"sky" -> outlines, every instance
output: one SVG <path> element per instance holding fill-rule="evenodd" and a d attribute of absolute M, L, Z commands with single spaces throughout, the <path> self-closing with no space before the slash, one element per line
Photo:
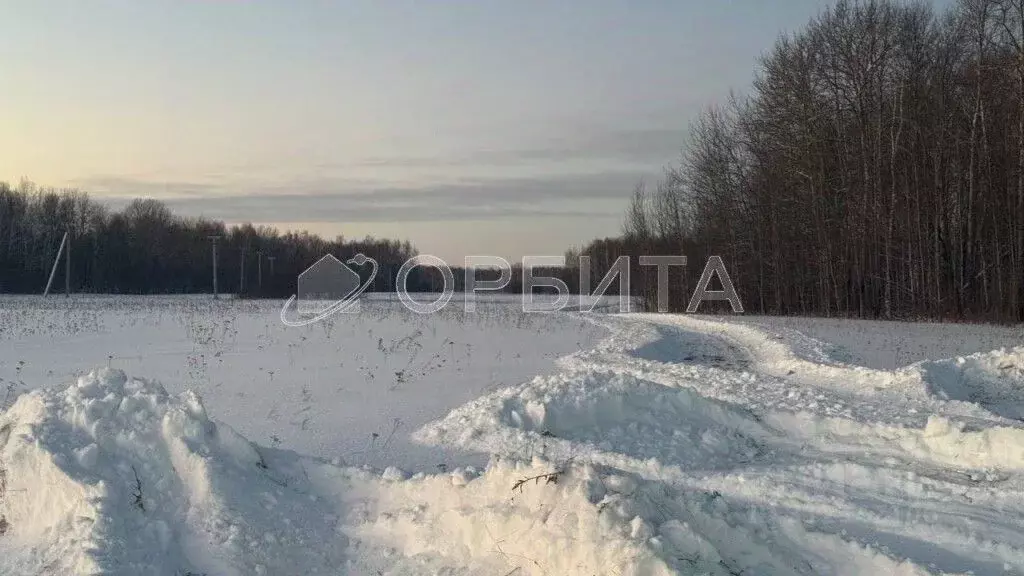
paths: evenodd
<path fill-rule="evenodd" d="M 31 180 L 41 185 L 79 188 L 116 207 L 131 197 L 159 197 L 178 213 L 356 238 L 368 235 L 408 239 L 422 252 L 458 262 L 468 253 L 518 258 L 524 255 L 561 255 L 566 247 L 621 233 L 622 214 L 633 186 L 642 179 L 652 186 L 685 146 L 688 125 L 701 110 L 749 87 L 759 59 L 782 33 L 797 31 L 829 3 L 824 0 L 563 0 L 328 1 L 127 0 L 0 0 L 0 181 Z"/>

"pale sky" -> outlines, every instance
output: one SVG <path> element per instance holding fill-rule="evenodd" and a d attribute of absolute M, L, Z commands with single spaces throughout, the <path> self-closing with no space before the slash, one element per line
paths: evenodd
<path fill-rule="evenodd" d="M 176 212 L 336 235 L 408 238 L 423 252 L 458 261 L 466 254 L 494 254 L 516 259 L 525 254 L 561 254 L 567 246 L 618 234 L 629 193 L 640 177 L 652 184 L 683 148 L 688 124 L 701 109 L 749 86 L 758 59 L 782 32 L 797 30 L 828 3 L 824 0 L 779 0 L 367 1 L 240 2 L 167 0 L 0 0 L 0 180 L 78 187 L 117 206 L 125 196 L 163 198 Z"/>

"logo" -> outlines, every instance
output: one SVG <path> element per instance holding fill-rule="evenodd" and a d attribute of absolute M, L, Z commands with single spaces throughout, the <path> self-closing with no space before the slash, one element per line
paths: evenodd
<path fill-rule="evenodd" d="M 596 288 L 591 292 L 591 256 L 579 255 L 575 268 L 579 275 L 578 306 L 571 306 L 573 295 L 564 279 L 554 276 L 537 276 L 534 269 L 541 267 L 568 270 L 563 256 L 523 256 L 521 269 L 522 309 L 524 313 L 549 313 L 571 309 L 576 312 L 592 312 L 599 308 L 606 311 L 615 305 L 607 301 L 606 295 L 613 282 L 619 282 L 615 295 L 620 313 L 630 313 L 632 302 L 630 276 L 632 268 L 629 256 L 620 256 L 608 269 Z M 354 313 L 359 311 L 360 296 L 372 283 L 377 275 L 378 262 L 360 253 L 345 262 L 328 253 L 299 275 L 297 293 L 286 301 L 281 311 L 281 321 L 288 326 L 303 326 L 317 322 L 337 313 Z M 398 299 L 410 311 L 420 314 L 433 314 L 448 305 L 456 289 L 454 273 L 445 261 L 433 255 L 418 255 L 407 260 L 399 269 L 394 284 Z M 495 256 L 466 256 L 463 287 L 466 313 L 476 310 L 476 296 L 482 292 L 502 292 L 512 281 L 513 269 L 508 260 Z M 720 256 L 710 256 L 686 309 L 686 313 L 696 313 L 701 303 L 707 301 L 728 301 L 734 313 L 743 314 L 743 306 Z M 655 267 L 657 274 L 657 312 L 669 312 L 670 267 L 686 267 L 687 259 L 684 255 L 640 255 L 639 262 L 640 267 Z M 443 277 L 443 291 L 432 301 L 423 301 L 410 296 L 407 284 L 411 273 L 416 267 L 435 268 Z M 486 280 L 477 278 L 476 272 L 483 266 L 489 267 L 492 277 L 496 271 L 499 278 Z M 549 296 L 553 289 L 558 296 L 553 300 L 536 297 L 535 288 L 546 288 Z M 370 271 L 366 280 L 348 265 L 361 267 L 370 264 Z M 288 319 L 288 308 L 295 300 L 299 319 Z M 710 283 L 716 276 L 722 285 L 722 290 L 710 290 Z"/>
<path fill-rule="evenodd" d="M 371 285 L 378 271 L 378 263 L 373 259 L 360 253 L 344 263 L 331 254 L 326 255 L 302 272 L 298 278 L 297 294 L 288 299 L 281 310 L 281 321 L 288 326 L 302 326 L 317 322 L 337 313 L 354 313 L 359 311 L 359 296 Z M 362 267 L 369 263 L 371 270 L 369 276 L 365 281 L 361 280 L 360 274 L 347 265 Z M 300 319 L 289 319 L 286 314 L 293 301 L 297 301 L 296 310 Z"/>

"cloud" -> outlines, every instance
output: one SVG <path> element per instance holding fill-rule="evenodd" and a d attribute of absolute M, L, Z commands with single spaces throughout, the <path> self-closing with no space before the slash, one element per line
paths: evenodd
<path fill-rule="evenodd" d="M 532 216 L 606 216 L 619 212 L 633 186 L 641 174 L 625 172 L 609 172 L 597 174 L 543 178 L 478 181 L 416 188 L 379 188 L 368 192 L 346 193 L 333 190 L 325 183 L 316 186 L 292 187 L 287 194 L 273 188 L 255 191 L 248 195 L 193 195 L 162 199 L 177 213 L 233 221 L 271 222 L 281 221 L 328 222 L 416 221 L 424 222 L 460 219 L 487 219 Z M 125 204 L 125 197 L 105 199 L 116 208 Z"/>
<path fill-rule="evenodd" d="M 117 176 L 96 176 L 70 181 L 70 185 L 81 188 L 93 195 L 100 198 L 171 197 L 202 197 L 217 193 L 221 190 L 220 186 L 210 183 L 170 181 L 163 181 L 141 177 Z"/>
<path fill-rule="evenodd" d="M 671 129 L 580 129 L 568 137 L 540 142 L 532 146 L 502 150 L 480 150 L 445 157 L 409 156 L 368 157 L 341 163 L 322 162 L 304 166 L 251 165 L 209 170 L 193 181 L 166 181 L 153 175 L 92 177 L 76 183 L 118 207 L 129 197 L 146 196 L 160 198 L 178 213 L 232 221 L 274 222 L 287 221 L 318 222 L 423 222 L 541 216 L 584 217 L 618 215 L 637 180 L 656 178 L 663 167 L 677 156 L 684 141 L 683 131 Z"/>
<path fill-rule="evenodd" d="M 556 164 L 578 161 L 602 162 L 607 165 L 624 164 L 634 166 L 660 167 L 677 159 L 687 139 L 687 130 L 661 128 L 643 129 L 598 129 L 580 130 L 576 135 L 549 139 L 542 144 L 528 147 L 477 150 L 467 154 L 446 156 L 371 156 L 348 162 L 327 162 L 316 165 L 321 169 L 366 168 L 416 168 L 515 167 L 527 167 L 539 164 Z"/>
<path fill-rule="evenodd" d="M 575 160 L 602 160 L 634 165 L 639 164 L 658 167 L 677 158 L 686 140 L 686 131 L 675 129 L 620 129 L 616 130 L 588 130 L 575 136 L 554 140 L 547 146 L 501 152 L 480 152 L 473 158 L 480 162 L 492 161 L 501 163 L 502 159 L 526 164 L 539 161 L 560 162 Z"/>

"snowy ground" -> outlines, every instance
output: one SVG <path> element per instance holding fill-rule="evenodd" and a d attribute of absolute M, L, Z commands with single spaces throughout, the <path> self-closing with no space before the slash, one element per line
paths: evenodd
<path fill-rule="evenodd" d="M 209 410 L 255 443 L 356 465 L 395 465 L 414 470 L 486 463 L 487 457 L 414 445 L 407 439 L 413 430 L 471 399 L 555 368 L 554 359 L 593 345 L 603 331 L 578 317 L 519 313 L 511 300 L 482 302 L 469 314 L 455 300 L 438 315 L 417 315 L 393 300 L 367 300 L 359 314 L 339 314 L 326 321 L 297 328 L 285 326 L 280 319 L 281 301 L 212 300 L 208 297 L 77 297 L 67 300 L 60 296 L 46 300 L 36 297 L 0 298 L 0 402 L 27 388 L 63 386 L 96 367 L 111 367 L 158 382 L 174 394 L 189 389 L 198 392 Z"/>
<path fill-rule="evenodd" d="M 816 318 L 750 316 L 744 315 L 729 320 L 761 326 L 774 334 L 799 340 L 802 336 L 813 338 L 825 343 L 824 350 L 830 357 L 847 363 L 879 369 L 896 369 L 923 360 L 961 356 L 1024 344 L 1024 325 L 1000 326 L 978 324 L 920 323 Z"/>
<path fill-rule="evenodd" d="M 233 303 L 225 319 L 207 320 L 208 304 L 125 301 L 59 311 L 21 302 L 4 309 L 0 378 L 37 383 L 0 418 L 0 574 L 722 574 L 1021 574 L 1024 565 L 1024 347 L 885 365 L 844 363 L 841 348 L 812 338 L 799 324 L 765 326 L 764 321 L 659 315 L 523 316 L 509 307 L 495 307 L 488 317 L 418 317 L 383 306 L 359 328 L 353 322 L 292 332 L 277 324 L 265 304 Z M 370 409 L 379 422 L 400 410 L 404 425 L 355 442 L 345 434 Z M 352 416 L 340 424 L 329 418 L 273 419 L 266 412 L 277 407 Z M 928 330 L 907 324 L 905 337 L 917 351 L 933 349 Z M 392 388 L 410 356 L 422 385 Z M 186 360 L 199 349 L 206 360 L 198 372 Z M 441 363 L 437 351 L 473 346 Z M 74 379 L 75 372 L 96 364 L 98 346 L 102 368 Z M 419 330 L 420 353 L 401 348 Z M 340 382 L 360 394 L 326 394 Z M 477 453 L 491 455 L 486 467 L 471 461 Z M 316 387 L 321 395 L 305 399 L 302 386 Z M 1006 342 L 993 334 L 977 342 Z"/>

